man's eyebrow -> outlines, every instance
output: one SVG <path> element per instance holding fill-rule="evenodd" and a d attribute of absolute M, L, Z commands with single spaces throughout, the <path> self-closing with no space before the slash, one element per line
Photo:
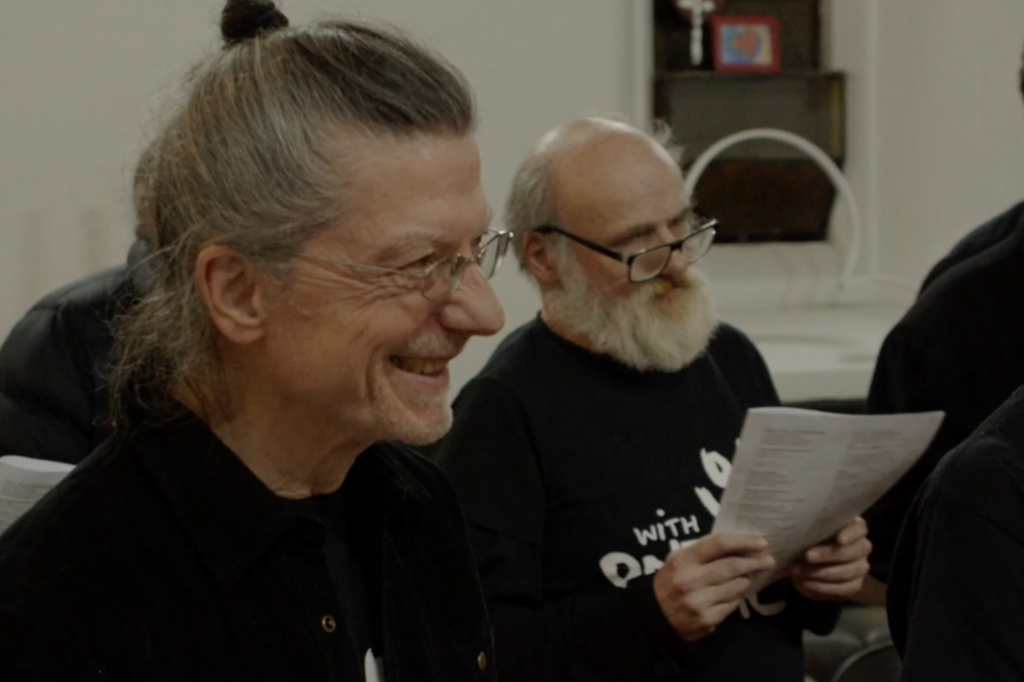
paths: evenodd
<path fill-rule="evenodd" d="M 643 223 L 631 227 L 608 245 L 611 246 L 617 246 L 637 238 L 647 236 L 655 232 L 657 228 L 657 224 L 653 223 Z M 677 225 L 683 221 L 694 210 L 694 206 L 688 206 L 668 220 L 668 225 L 672 226 Z"/>
<path fill-rule="evenodd" d="M 656 225 L 653 223 L 644 223 L 632 227 L 612 241 L 607 246 L 616 247 L 638 238 L 648 236 L 656 231 Z"/>
<path fill-rule="evenodd" d="M 412 230 L 403 233 L 390 243 L 375 253 L 372 260 L 376 263 L 382 263 L 395 259 L 413 249 L 427 245 L 432 245 L 439 241 L 437 236 L 420 230 Z"/>
<path fill-rule="evenodd" d="M 396 259 L 409 251 L 426 246 L 439 246 L 446 250 L 457 251 L 461 240 L 453 237 L 441 236 L 429 231 L 414 229 L 403 233 L 392 242 L 377 252 L 373 258 L 374 263 L 381 263 Z M 493 217 L 493 212 L 489 207 L 486 220 L 475 237 L 481 236 L 489 230 Z"/>
<path fill-rule="evenodd" d="M 685 221 L 688 217 L 696 212 L 696 207 L 693 205 L 689 205 L 674 217 L 670 219 L 668 224 L 671 226 L 677 225 Z"/>

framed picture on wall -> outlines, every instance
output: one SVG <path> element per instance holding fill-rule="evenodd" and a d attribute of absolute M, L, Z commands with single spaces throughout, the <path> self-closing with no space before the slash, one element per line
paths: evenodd
<path fill-rule="evenodd" d="M 766 16 L 739 16 L 711 15 L 711 21 L 714 58 L 713 62 L 715 71 L 752 72 L 777 72 L 781 70 L 781 58 L 779 40 L 779 24 L 776 17 Z"/>

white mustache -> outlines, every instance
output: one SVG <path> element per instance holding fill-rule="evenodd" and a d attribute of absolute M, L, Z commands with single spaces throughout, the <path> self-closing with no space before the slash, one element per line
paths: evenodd
<path fill-rule="evenodd" d="M 460 335 L 448 334 L 443 336 L 423 336 L 414 338 L 395 351 L 394 355 L 406 355 L 419 357 L 442 358 L 452 358 L 460 354 L 469 338 Z"/>
<path fill-rule="evenodd" d="M 704 280 L 697 271 L 688 269 L 681 274 L 671 275 L 662 274 L 650 282 L 644 284 L 644 291 L 648 298 L 653 298 L 667 293 L 673 289 L 678 289 L 689 290 L 702 287 L 704 283 Z"/>

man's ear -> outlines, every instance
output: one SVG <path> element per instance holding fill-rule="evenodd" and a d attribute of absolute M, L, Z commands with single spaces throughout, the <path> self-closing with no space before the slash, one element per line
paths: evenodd
<path fill-rule="evenodd" d="M 557 264 L 557 258 L 548 241 L 544 236 L 534 231 L 530 231 L 523 235 L 522 242 L 527 263 L 530 270 L 540 283 L 551 285 L 556 284 L 559 280 Z"/>
<path fill-rule="evenodd" d="M 215 244 L 203 248 L 197 258 L 195 275 L 198 286 L 214 325 L 227 341 L 240 345 L 246 345 L 264 337 L 264 296 L 266 282 L 257 270 L 236 252 L 226 245 Z"/>

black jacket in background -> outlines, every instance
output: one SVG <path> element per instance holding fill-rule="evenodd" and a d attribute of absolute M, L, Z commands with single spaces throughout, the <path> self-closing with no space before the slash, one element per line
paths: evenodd
<path fill-rule="evenodd" d="M 947 415 L 936 437 L 914 467 L 865 514 L 874 548 L 871 558 L 873 575 L 887 582 L 888 568 L 901 524 L 917 492 L 940 458 L 970 435 L 1024 380 L 1024 203 L 983 227 L 987 234 L 966 251 L 953 250 L 963 259 L 948 268 L 923 290 L 918 300 L 887 336 L 880 351 L 868 399 L 869 413 L 887 413 L 944 410 Z"/>
<path fill-rule="evenodd" d="M 888 593 L 888 612 L 893 639 L 904 661 L 902 681 L 909 682 L 1017 682 L 1024 679 L 1024 574 L 1021 569 L 1024 564 L 1024 386 L 964 442 L 944 457 L 915 500 L 900 537 L 893 562 Z"/>
<path fill-rule="evenodd" d="M 130 682 L 352 682 L 362 679 L 363 662 L 347 638 L 346 623 L 324 552 L 325 525 L 304 517 L 292 502 L 276 496 L 197 418 L 189 415 L 111 438 L 0 537 L 0 680 L 15 682 L 76 682 L 83 680 Z M 375 548 L 381 590 L 367 596 L 380 608 L 384 666 L 387 682 L 494 682 L 490 628 L 460 509 L 450 484 L 433 464 L 401 447 L 381 444 L 362 452 L 343 483 L 351 532 L 365 535 L 359 546 Z"/>
<path fill-rule="evenodd" d="M 112 346 L 111 324 L 119 311 L 127 307 L 145 285 L 141 275 L 148 248 L 140 239 L 132 246 L 127 265 L 113 268 L 89 276 L 54 291 L 35 304 L 14 327 L 0 350 L 0 454 L 14 454 L 77 464 L 111 434 L 107 421 L 109 397 L 104 377 Z M 129 270 L 137 274 L 129 278 Z"/>
<path fill-rule="evenodd" d="M 1002 214 L 976 228 L 963 237 L 948 254 L 932 267 L 921 286 L 922 293 L 946 271 L 1000 243 L 1004 239 L 1012 235 L 1024 219 L 1024 202 L 1021 202 Z"/>

